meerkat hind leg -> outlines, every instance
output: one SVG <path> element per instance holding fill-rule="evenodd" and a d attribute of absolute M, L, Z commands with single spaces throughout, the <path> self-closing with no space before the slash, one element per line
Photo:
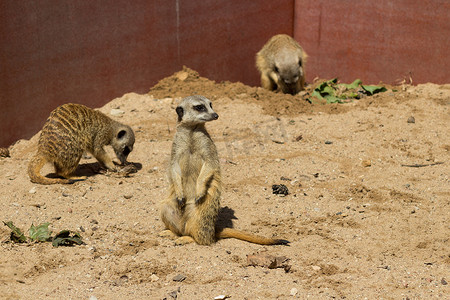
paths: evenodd
<path fill-rule="evenodd" d="M 86 180 L 87 178 L 87 176 L 77 176 L 72 173 L 76 170 L 76 166 L 73 168 L 72 166 L 69 170 L 65 170 L 62 168 L 56 163 L 54 164 L 56 172 L 57 175 L 69 180 L 73 182 L 76 181 Z"/>
<path fill-rule="evenodd" d="M 82 181 L 87 179 L 87 176 L 83 176 L 67 175 L 69 176 L 65 176 L 63 177 L 72 181 Z"/>
<path fill-rule="evenodd" d="M 183 245 L 193 243 L 196 241 L 190 236 L 182 236 L 180 237 L 175 240 L 175 244 L 178 245 Z"/>
<path fill-rule="evenodd" d="M 180 213 L 176 206 L 179 204 L 177 202 L 172 200 L 173 199 L 167 199 L 163 206 L 161 208 L 161 218 L 166 227 L 167 230 L 172 232 L 175 236 L 181 236 L 182 234 L 183 226 Z"/>
<path fill-rule="evenodd" d="M 166 229 L 162 231 L 158 234 L 159 237 L 168 238 L 174 240 L 180 237 L 174 233 L 169 229 Z"/>

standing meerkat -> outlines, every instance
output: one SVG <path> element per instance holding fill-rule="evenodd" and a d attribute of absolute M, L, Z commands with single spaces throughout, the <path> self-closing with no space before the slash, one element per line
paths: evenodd
<path fill-rule="evenodd" d="M 83 180 L 87 177 L 77 177 L 72 175 L 78 165 L 83 153 L 86 151 L 90 152 L 103 166 L 110 170 L 115 170 L 115 166 L 111 159 L 105 151 L 103 146 L 110 145 L 113 147 L 115 153 L 122 164 L 126 162 L 128 155 L 133 149 L 135 138 L 133 130 L 128 126 L 113 120 L 104 114 L 98 111 L 79 104 L 68 103 L 60 106 L 53 110 L 43 127 L 39 139 L 37 152 L 30 162 L 28 168 L 28 174 L 32 182 L 41 184 L 72 183 L 76 180 Z M 46 162 L 52 162 L 55 168 L 56 174 L 65 178 L 48 178 L 41 175 L 40 171 Z"/>
<path fill-rule="evenodd" d="M 256 66 L 261 74 L 261 84 L 263 88 L 273 91 L 280 91 L 294 95 L 304 89 L 305 81 L 305 75 L 304 66 L 307 55 L 300 45 L 291 37 L 285 34 L 280 34 L 272 37 L 256 55 Z"/>
<path fill-rule="evenodd" d="M 214 111 L 210 100 L 202 96 L 191 96 L 183 99 L 176 109 L 178 117 L 177 128 L 172 147 L 170 163 L 168 171 L 169 187 L 169 196 L 161 203 L 161 218 L 167 229 L 161 233 L 162 236 L 169 235 L 177 235 L 176 244 L 183 244 L 194 242 L 203 245 L 209 245 L 222 238 L 235 238 L 254 243 L 267 245 L 288 244 L 285 240 L 266 238 L 246 233 L 230 228 L 217 228 L 216 223 L 220 207 L 221 181 L 220 165 L 216 147 L 205 127 L 206 122 L 216 120 L 219 116 Z"/>

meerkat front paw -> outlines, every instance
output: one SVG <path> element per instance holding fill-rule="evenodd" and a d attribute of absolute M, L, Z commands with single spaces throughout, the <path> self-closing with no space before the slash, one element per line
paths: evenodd
<path fill-rule="evenodd" d="M 196 196 L 195 203 L 197 205 L 201 204 L 203 201 L 205 197 L 205 195 L 201 195 L 203 196 Z"/>
<path fill-rule="evenodd" d="M 200 204 L 203 200 L 206 195 L 206 189 L 204 185 L 197 185 L 196 190 L 195 204 Z"/>
<path fill-rule="evenodd" d="M 182 197 L 177 197 L 176 200 L 178 204 L 179 209 L 180 208 L 183 208 L 185 206 L 186 202 L 186 198 Z"/>

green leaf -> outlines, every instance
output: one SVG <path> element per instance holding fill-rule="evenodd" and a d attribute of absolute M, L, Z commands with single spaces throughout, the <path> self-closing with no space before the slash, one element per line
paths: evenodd
<path fill-rule="evenodd" d="M 14 226 L 12 221 L 6 222 L 3 221 L 3 223 L 11 229 L 11 233 L 10 238 L 13 242 L 22 243 L 26 242 L 27 240 L 27 239 L 24 235 L 20 229 L 15 226 Z"/>
<path fill-rule="evenodd" d="M 332 79 L 327 81 L 322 82 L 320 85 L 315 88 L 315 91 L 322 92 L 323 92 L 325 88 L 333 85 L 337 83 L 337 78 Z"/>
<path fill-rule="evenodd" d="M 81 236 L 77 233 L 75 231 L 71 237 L 71 231 L 67 230 L 64 230 L 60 232 L 53 238 L 52 243 L 53 247 L 66 246 L 72 246 L 76 244 L 79 245 L 83 244 Z"/>
<path fill-rule="evenodd" d="M 327 81 L 328 84 L 336 84 L 338 80 L 338 78 L 334 78 L 332 79 Z"/>
<path fill-rule="evenodd" d="M 342 95 L 341 96 L 342 99 L 353 99 L 358 97 L 358 94 L 353 92 L 348 92 Z"/>
<path fill-rule="evenodd" d="M 327 103 L 342 103 L 342 100 L 339 98 L 333 95 L 328 95 L 330 96 L 325 96 Z"/>
<path fill-rule="evenodd" d="M 315 97 L 322 100 L 324 99 L 320 93 L 319 90 L 318 92 L 316 88 L 311 95 L 313 97 Z"/>
<path fill-rule="evenodd" d="M 329 86 L 327 86 L 323 88 L 323 90 L 321 94 L 335 95 L 335 89 Z"/>
<path fill-rule="evenodd" d="M 350 84 L 341 84 L 348 89 L 357 89 L 362 82 L 360 79 L 356 79 L 355 81 Z"/>
<path fill-rule="evenodd" d="M 387 91 L 388 90 L 384 87 L 378 86 L 366 85 L 362 85 L 362 88 L 370 95 L 374 95 L 374 94 Z"/>
<path fill-rule="evenodd" d="M 49 231 L 48 227 L 51 223 L 43 223 L 43 224 L 36 226 L 32 224 L 29 230 L 29 236 L 32 241 L 43 242 L 51 240 L 51 231 Z"/>

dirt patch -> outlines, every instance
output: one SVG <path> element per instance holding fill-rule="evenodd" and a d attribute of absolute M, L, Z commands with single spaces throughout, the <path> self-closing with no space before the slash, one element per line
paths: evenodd
<path fill-rule="evenodd" d="M 137 172 L 122 177 L 103 174 L 93 158 L 83 159 L 77 172 L 88 176 L 88 180 L 69 185 L 44 186 L 32 184 L 26 174 L 27 163 L 36 149 L 37 137 L 19 141 L 9 149 L 10 157 L 0 157 L 1 221 L 11 221 L 22 229 L 49 221 L 54 232 L 66 229 L 79 231 L 86 244 L 81 246 L 53 248 L 50 243 L 19 245 L 10 243 L 7 227 L 0 227 L 0 291 L 5 299 L 53 298 L 144 299 L 209 299 L 225 294 L 235 299 L 313 298 L 318 299 L 355 298 L 419 299 L 444 298 L 448 293 L 450 255 L 448 217 L 450 204 L 449 163 L 450 85 L 395 86 L 383 93 L 344 104 L 312 104 L 306 101 L 316 83 L 308 86 L 305 92 L 295 96 L 279 94 L 238 83 L 212 81 L 185 67 L 172 76 L 163 79 L 145 95 L 131 93 L 113 100 L 100 110 L 108 114 L 116 107 L 125 113 L 112 117 L 132 126 L 136 133 L 136 146 L 128 159 L 135 164 Z M 291 242 L 290 246 L 259 246 L 231 239 L 222 240 L 211 246 L 188 245 L 175 247 L 173 240 L 157 235 L 164 228 L 160 219 L 158 203 L 166 194 L 166 167 L 176 123 L 175 107 L 179 98 L 194 94 L 205 95 L 212 100 L 219 119 L 206 125 L 219 150 L 224 187 L 219 223 L 270 237 L 284 238 Z M 290 269 L 247 266 L 246 255 L 263 252 L 276 257 L 287 257 Z M 273 194 L 272 185 L 287 187 L 279 194 Z M 49 165 L 42 172 L 53 172 Z"/>

